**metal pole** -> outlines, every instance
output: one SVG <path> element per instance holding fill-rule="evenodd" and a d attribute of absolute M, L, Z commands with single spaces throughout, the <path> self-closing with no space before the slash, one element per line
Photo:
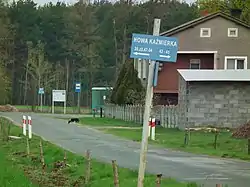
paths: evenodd
<path fill-rule="evenodd" d="M 146 166 L 146 158 L 148 143 L 148 123 L 150 115 L 151 108 L 153 97 L 153 88 L 152 90 L 153 85 L 154 71 L 154 67 L 156 63 L 155 61 L 151 61 L 149 66 L 148 81 L 146 94 L 145 103 L 145 107 L 143 123 L 143 128 L 141 145 L 140 160 L 139 170 L 138 175 L 138 182 L 137 187 L 143 187 L 144 185 L 144 178 Z M 161 20 L 159 19 L 154 19 L 154 22 L 153 35 L 159 35 L 160 29 L 160 24 Z"/>
<path fill-rule="evenodd" d="M 41 113 L 42 111 L 43 103 L 43 99 L 42 98 L 43 94 L 40 94 L 40 103 Z"/>
<path fill-rule="evenodd" d="M 80 115 L 80 92 L 78 92 L 78 100 L 77 104 L 78 108 L 78 112 Z"/>

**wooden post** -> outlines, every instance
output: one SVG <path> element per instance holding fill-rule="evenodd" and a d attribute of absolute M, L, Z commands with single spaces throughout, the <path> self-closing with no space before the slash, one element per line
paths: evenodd
<path fill-rule="evenodd" d="M 248 155 L 250 155 L 250 138 L 248 138 Z"/>
<path fill-rule="evenodd" d="M 112 160 L 113 173 L 114 181 L 114 187 L 119 187 L 119 178 L 117 164 L 116 165 L 116 160 Z"/>
<path fill-rule="evenodd" d="M 90 172 L 91 168 L 91 161 L 90 154 L 90 150 L 87 150 L 86 155 L 86 164 L 85 179 L 85 184 L 88 184 L 90 179 L 90 175 L 91 171 Z"/>
<path fill-rule="evenodd" d="M 42 140 L 40 140 L 40 157 L 42 165 L 43 172 L 45 169 L 45 164 L 44 155 L 43 151 Z"/>
<path fill-rule="evenodd" d="M 214 149 L 218 148 L 217 147 L 217 143 L 218 135 L 218 130 L 216 128 L 215 132 L 214 145 Z"/>
<path fill-rule="evenodd" d="M 160 187 L 161 186 L 161 182 L 162 174 L 157 174 L 156 185 L 156 187 Z"/>
<path fill-rule="evenodd" d="M 26 142 L 27 152 L 27 156 L 31 155 L 30 154 L 30 148 L 29 143 L 29 139 L 26 135 Z"/>
<path fill-rule="evenodd" d="M 64 151 L 64 164 L 66 167 L 66 162 L 67 158 L 66 151 Z"/>

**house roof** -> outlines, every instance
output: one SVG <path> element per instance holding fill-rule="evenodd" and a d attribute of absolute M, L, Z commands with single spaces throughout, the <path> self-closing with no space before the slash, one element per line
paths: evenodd
<path fill-rule="evenodd" d="M 205 16 L 200 17 L 191 21 L 190 21 L 178 26 L 171 29 L 162 33 L 159 34 L 161 35 L 170 36 L 177 33 L 192 27 L 204 22 L 212 19 L 219 16 L 242 26 L 250 29 L 250 25 L 244 22 L 237 18 L 225 13 L 221 12 L 214 12 L 216 13 L 209 14 Z"/>
<path fill-rule="evenodd" d="M 183 77 L 185 81 L 250 81 L 250 71 L 249 69 L 245 70 L 222 70 L 224 69 L 218 70 L 203 70 L 185 69 L 177 69 L 177 70 L 182 77 Z"/>

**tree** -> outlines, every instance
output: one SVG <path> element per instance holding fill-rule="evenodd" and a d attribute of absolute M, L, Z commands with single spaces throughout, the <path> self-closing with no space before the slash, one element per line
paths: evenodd
<path fill-rule="evenodd" d="M 137 75 L 138 72 L 134 69 L 133 61 L 129 60 L 124 64 L 123 65 L 115 86 L 112 92 L 111 97 L 111 102 L 117 104 L 121 105 L 126 104 L 143 104 L 145 96 L 145 90 L 140 80 Z"/>
<path fill-rule="evenodd" d="M 39 41 L 38 42 L 38 43 L 34 48 L 32 42 L 30 42 L 28 43 L 29 47 L 29 57 L 28 62 L 26 66 L 27 70 L 26 69 L 27 73 L 31 76 L 31 88 L 34 95 L 32 106 L 34 106 L 36 102 L 36 97 L 38 89 L 42 87 L 48 87 L 48 84 L 52 82 L 55 75 L 56 74 L 52 74 L 52 64 L 51 64 L 46 60 L 44 58 L 44 44 Z"/>

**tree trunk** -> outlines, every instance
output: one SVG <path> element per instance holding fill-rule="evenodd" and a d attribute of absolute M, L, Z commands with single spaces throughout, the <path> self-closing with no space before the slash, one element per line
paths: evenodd
<path fill-rule="evenodd" d="M 29 59 L 28 59 L 26 64 L 25 77 L 25 84 L 24 93 L 23 104 L 26 105 L 27 103 L 27 93 L 28 81 L 27 83 L 28 79 L 28 71 Z"/>
<path fill-rule="evenodd" d="M 126 59 L 126 47 L 127 45 L 126 44 L 127 40 L 126 35 L 127 31 L 127 27 L 125 24 L 123 34 L 123 45 L 122 60 L 122 65 L 125 63 Z"/>
<path fill-rule="evenodd" d="M 113 26 L 114 38 L 115 52 L 115 72 L 114 85 L 115 85 L 118 75 L 118 68 L 119 70 L 118 65 L 118 58 L 117 45 L 116 30 L 116 23 L 114 18 L 113 22 Z"/>

